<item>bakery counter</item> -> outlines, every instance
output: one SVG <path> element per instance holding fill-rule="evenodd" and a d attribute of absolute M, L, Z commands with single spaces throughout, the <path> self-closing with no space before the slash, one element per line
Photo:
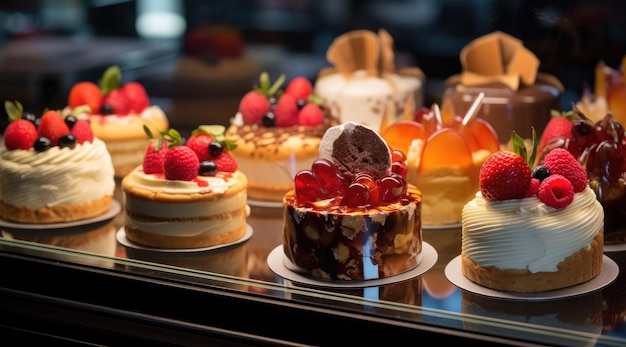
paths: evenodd
<path fill-rule="evenodd" d="M 372 337 L 387 336 L 391 339 L 434 337 L 443 342 L 460 343 L 478 341 L 486 345 L 625 346 L 626 339 L 626 251 L 614 250 L 605 253 L 605 266 L 601 281 L 554 293 L 516 297 L 469 286 L 459 278 L 458 256 L 461 248 L 461 232 L 459 227 L 423 230 L 424 257 L 417 269 L 382 282 L 325 282 L 290 272 L 284 265 L 280 249 L 281 241 L 282 209 L 274 204 L 254 202 L 250 204 L 249 228 L 244 239 L 225 247 L 188 251 L 162 251 L 142 248 L 127 241 L 123 233 L 123 209 L 118 205 L 105 219 L 86 225 L 70 225 L 63 228 L 38 228 L 26 230 L 4 225 L 0 242 L 0 256 L 3 272 L 0 282 L 1 315 L 2 324 L 11 331 L 32 331 L 34 337 L 44 333 L 80 340 L 107 344 L 108 339 L 188 344 L 229 341 L 235 345 L 310 345 L 371 343 Z"/>

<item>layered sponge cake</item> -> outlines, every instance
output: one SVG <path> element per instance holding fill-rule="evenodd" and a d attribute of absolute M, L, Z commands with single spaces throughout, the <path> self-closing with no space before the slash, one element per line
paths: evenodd
<path fill-rule="evenodd" d="M 126 216 L 124 226 L 127 239 L 140 245 L 154 248 L 175 249 L 185 249 L 211 247 L 233 242 L 243 237 L 247 226 L 246 221 L 249 211 L 246 202 L 247 177 L 238 170 L 236 162 L 229 152 L 232 143 L 223 137 L 224 126 L 209 126 L 198 128 L 184 144 L 178 132 L 172 129 L 164 133 L 160 140 L 152 140 L 145 155 L 143 164 L 137 167 L 122 179 L 122 189 Z"/>

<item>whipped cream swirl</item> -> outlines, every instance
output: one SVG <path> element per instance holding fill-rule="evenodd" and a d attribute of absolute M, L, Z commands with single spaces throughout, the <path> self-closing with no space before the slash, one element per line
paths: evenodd
<path fill-rule="evenodd" d="M 33 150 L 8 150 L 4 147 L 0 148 L 0 197 L 5 203 L 15 206 L 22 206 L 33 209 L 63 205 L 81 204 L 108 196 L 112 196 L 115 188 L 114 174 L 110 155 L 104 143 L 99 138 L 94 138 L 93 142 L 78 144 L 73 148 L 62 148 L 57 146 L 43 152 L 38 153 Z"/>
<path fill-rule="evenodd" d="M 565 208 L 557 209 L 547 206 L 536 197 L 498 201 L 486 201 L 479 191 L 473 200 L 466 204 L 462 213 L 462 250 L 465 255 L 483 267 L 495 266 L 500 269 L 512 269 L 527 270 L 533 273 L 544 271 L 549 273 L 558 271 L 557 265 L 567 257 L 583 248 L 588 248 L 591 242 L 603 227 L 604 215 L 602 206 L 596 199 L 595 193 L 588 187 L 582 192 L 575 194 L 573 202 Z"/>

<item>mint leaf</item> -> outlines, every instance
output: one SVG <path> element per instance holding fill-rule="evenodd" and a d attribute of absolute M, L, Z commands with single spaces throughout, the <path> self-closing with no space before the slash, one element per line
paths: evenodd
<path fill-rule="evenodd" d="M 122 76 L 121 71 L 119 66 L 115 65 L 108 67 L 104 72 L 103 76 L 99 82 L 99 86 L 101 90 L 102 95 L 105 96 L 113 90 L 121 88 L 122 82 Z"/>

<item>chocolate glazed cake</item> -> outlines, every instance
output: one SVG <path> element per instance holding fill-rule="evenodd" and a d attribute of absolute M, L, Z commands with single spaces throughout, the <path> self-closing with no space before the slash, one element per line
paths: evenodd
<path fill-rule="evenodd" d="M 479 94 L 483 92 L 485 96 L 477 112 L 477 116 L 482 118 L 489 122 L 497 133 L 501 143 L 507 143 L 514 129 L 522 138 L 531 138 L 531 125 L 536 129 L 538 138 L 550 119 L 552 110 L 560 110 L 561 94 L 560 84 L 554 81 L 552 77 L 548 75 L 544 76 L 539 74 L 535 84 L 528 86 L 524 86 L 517 90 L 513 90 L 500 83 L 493 83 L 477 86 L 467 86 L 451 81 L 443 96 L 443 103 L 457 115 L 465 114 Z"/>

